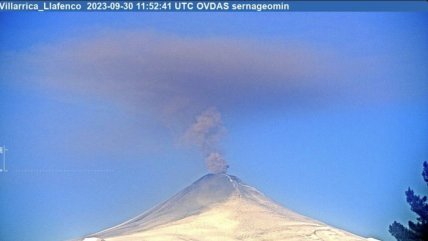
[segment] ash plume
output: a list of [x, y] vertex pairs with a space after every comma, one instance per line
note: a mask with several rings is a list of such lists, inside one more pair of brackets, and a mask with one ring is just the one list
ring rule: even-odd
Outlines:
[[[88, 122], [81, 128], [76, 128], [67, 135], [66, 146], [76, 148], [75, 152], [92, 156], [95, 149], [104, 152], [117, 152], [118, 135], [123, 149], [134, 145], [136, 150], [158, 151], [164, 147], [162, 135], [168, 132], [181, 142], [183, 131], [195, 114], [213, 105], [225, 113], [239, 113], [246, 112], [251, 115], [272, 108], [284, 110], [298, 108], [303, 110], [346, 103], [354, 105], [394, 103], [406, 98], [421, 98], [426, 96], [421, 90], [427, 89], [417, 81], [412, 81], [403, 90], [401, 78], [391, 79], [390, 68], [376, 67], [378, 63], [389, 63], [391, 59], [375, 56], [367, 63], [367, 56], [350, 59], [346, 51], [340, 51], [329, 45], [321, 45], [316, 39], [304, 43], [298, 38], [286, 40], [275, 38], [271, 39], [235, 38], [224, 36], [187, 36], [135, 30], [105, 30], [48, 43], [30, 45], [20, 51], [0, 53], [0, 71], [5, 79], [11, 79], [11, 85], [33, 91], [39, 91], [60, 102], [118, 110], [120, 115], [115, 115], [118, 119], [104, 118], [95, 113], [91, 113], [92, 122]], [[198, 146], [206, 156], [213, 152], [221, 153], [218, 149], [218, 143], [225, 131], [221, 124], [221, 115], [210, 114], [211, 124], [217, 128], [206, 126], [208, 122], [198, 121], [186, 135], [193, 145]], [[388, 79], [388, 81], [371, 81], [377, 79]], [[201, 130], [211, 130], [208, 134]], [[124, 120], [123, 115], [131, 116]]]
[[205, 162], [210, 172], [217, 173], [222, 173], [227, 171], [228, 165], [224, 157], [219, 151], [219, 143], [221, 139], [225, 134], [226, 130], [222, 122], [221, 113], [214, 108], [209, 108], [196, 117], [195, 121], [186, 131], [183, 138], [186, 143], [195, 145], [206, 155]]
[[209, 153], [205, 159], [205, 162], [209, 170], [214, 173], [226, 173], [229, 166], [221, 153], [217, 152], [211, 152], [210, 155]]

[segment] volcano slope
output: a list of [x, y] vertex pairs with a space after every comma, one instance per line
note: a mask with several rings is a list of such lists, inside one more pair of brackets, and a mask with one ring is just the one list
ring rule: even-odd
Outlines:
[[240, 240], [253, 241], [266, 241], [331, 240], [355, 241], [368, 240], [345, 231], [334, 228], [323, 223], [298, 214], [280, 206], [265, 196], [255, 188], [245, 184], [235, 176], [223, 174], [207, 174], [165, 202], [132, 219], [113, 227], [88, 236], [82, 240], [127, 241], [236, 241]]

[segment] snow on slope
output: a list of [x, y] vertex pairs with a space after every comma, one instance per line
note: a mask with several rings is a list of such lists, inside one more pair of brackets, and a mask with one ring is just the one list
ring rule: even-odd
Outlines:
[[225, 174], [208, 174], [195, 182], [165, 202], [142, 214], [128, 221], [116, 226], [88, 236], [88, 238], [99, 238], [106, 241], [173, 241], [177, 240], [196, 241], [230, 241], [245, 240], [249, 241], [312, 240], [340, 240], [347, 241], [368, 240], [347, 232], [340, 230], [298, 214], [282, 207], [266, 197], [256, 189], [243, 183], [237, 177]]

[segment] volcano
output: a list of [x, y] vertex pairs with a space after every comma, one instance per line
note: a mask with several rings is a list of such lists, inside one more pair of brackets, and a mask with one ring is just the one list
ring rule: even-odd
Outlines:
[[274, 202], [255, 188], [246, 184], [236, 177], [223, 173], [218, 174], [207, 174], [168, 200], [140, 215], [123, 223], [80, 239], [86, 241], [174, 241], [178, 240], [185, 241], [236, 241], [240, 240], [253, 241], [279, 241], [283, 240], [290, 241], [315, 240], [323, 241], [332, 240], [355, 241], [367, 239], [330, 226], [323, 223], [301, 215], [287, 209]]

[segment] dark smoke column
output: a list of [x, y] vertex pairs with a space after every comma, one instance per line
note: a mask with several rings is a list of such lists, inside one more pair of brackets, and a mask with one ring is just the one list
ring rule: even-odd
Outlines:
[[207, 167], [211, 172], [216, 173], [226, 173], [229, 166], [226, 161], [220, 153], [216, 152], [212, 152], [210, 153], [209, 153], [205, 160]]
[[215, 108], [209, 108], [196, 117], [195, 122], [188, 128], [183, 137], [183, 140], [187, 143], [195, 145], [206, 155], [205, 162], [210, 172], [215, 173], [225, 173], [229, 167], [225, 159], [219, 150], [219, 143], [222, 137], [225, 135], [226, 131], [225, 127], [223, 125], [221, 115]]

